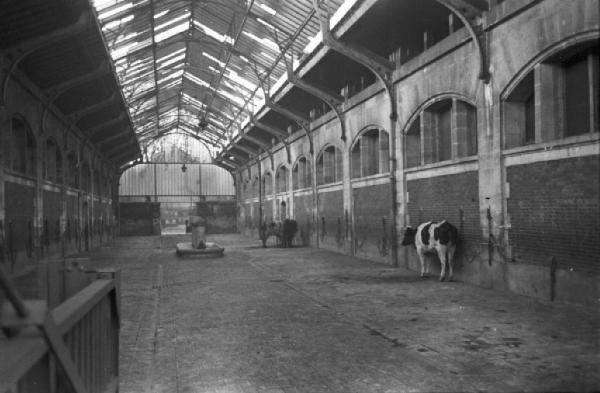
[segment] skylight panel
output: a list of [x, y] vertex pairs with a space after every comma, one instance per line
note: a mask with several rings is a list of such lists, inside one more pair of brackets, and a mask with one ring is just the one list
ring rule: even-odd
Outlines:
[[164, 56], [157, 59], [157, 62], [161, 62], [166, 60], [181, 53], [185, 52], [185, 48], [181, 48]]
[[256, 90], [257, 86], [253, 83], [249, 81], [241, 76], [236, 72], [230, 69], [229, 69], [227, 73], [227, 77], [236, 83], [251, 91], [252, 91]]
[[202, 108], [204, 108], [206, 105], [202, 102], [191, 96], [186, 93], [183, 93], [182, 95], [182, 99], [197, 107]]
[[203, 52], [202, 55], [215, 62], [221, 67], [224, 67], [225, 65], [225, 63], [221, 61], [217, 58], [206, 52]]
[[209, 36], [223, 43], [233, 44], [234, 41], [232, 37], [225, 35], [221, 34], [214, 30], [195, 20], [193, 22], [195, 26]]
[[[330, 29], [333, 29], [344, 17], [357, 2], [359, 0], [345, 0], [343, 4], [339, 7], [329, 21]], [[304, 53], [309, 54], [313, 52], [316, 48], [322, 41], [322, 36], [321, 32], [320, 32], [310, 39], [308, 44], [303, 50]]]
[[100, 20], [108, 18], [119, 13], [127, 10], [133, 7], [135, 5], [131, 2], [129, 2], [121, 5], [117, 7], [111, 9], [105, 12], [100, 12], [98, 16]]
[[163, 62], [157, 65], [157, 69], [162, 69], [167, 67], [175, 63], [180, 62], [184, 59], [185, 59], [186, 54], [184, 53], [183, 53], [180, 55], [175, 57], [170, 59], [170, 60]]
[[154, 15], [154, 19], [157, 19], [165, 15], [171, 11], [168, 9], [163, 11], [162, 11]]
[[[155, 26], [155, 31], [158, 31], [163, 29], [184, 19], [188, 19], [189, 18], [191, 14], [190, 12], [187, 12], [177, 17], [169, 20], [157, 26]], [[188, 23], [186, 20], [186, 24]]]
[[118, 47], [112, 51], [111, 55], [112, 55], [113, 59], [116, 59], [125, 56], [131, 49], [136, 47], [140, 43], [138, 42], [132, 42], [132, 43]]
[[176, 79], [166, 85], [161, 88], [166, 90], [171, 88], [179, 84], [180, 82], [180, 80]]
[[192, 82], [198, 85], [205, 87], [210, 88], [210, 84], [209, 83], [205, 81], [186, 71], [183, 75], [186, 78]]
[[217, 93], [235, 103], [239, 105], [239, 106], [243, 106], [246, 102], [238, 96], [232, 94], [222, 89], [218, 89]]
[[258, 3], [259, 7], [268, 13], [273, 16], [277, 14], [277, 11], [272, 8], [266, 4], [264, 3]]
[[158, 81], [157, 84], [160, 84], [167, 81], [171, 80], [171, 79], [180, 77], [183, 75], [184, 71], [183, 69], [178, 69], [180, 70], [175, 71], [163, 78]]
[[112, 21], [101, 27], [103, 31], [112, 29], [120, 26], [125, 23], [129, 22], [134, 19], [134, 15], [129, 15], [125, 17], [117, 20]]
[[277, 44], [273, 41], [267, 38], [261, 38], [257, 36], [250, 32], [244, 31], [243, 30], [243, 34], [247, 36], [257, 42], [261, 44], [270, 49], [274, 50], [275, 52], [279, 52], [279, 48]]
[[266, 27], [274, 30], [276, 27], [272, 24], [257, 16], [256, 21], [260, 23]]
[[163, 32], [159, 33], [155, 35], [155, 42], [160, 42], [175, 35], [183, 32], [187, 30], [189, 26], [188, 22], [184, 20], [184, 22], [169, 29]]

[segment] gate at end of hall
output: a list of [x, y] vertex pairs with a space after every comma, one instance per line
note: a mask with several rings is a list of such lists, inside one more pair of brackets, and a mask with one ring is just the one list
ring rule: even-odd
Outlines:
[[120, 236], [137, 236], [185, 233], [186, 223], [190, 215], [199, 215], [207, 219], [206, 230], [208, 234], [236, 232], [236, 207], [234, 182], [230, 173], [214, 164], [201, 163], [144, 163], [131, 168], [124, 172], [120, 180], [119, 189], [119, 216]]

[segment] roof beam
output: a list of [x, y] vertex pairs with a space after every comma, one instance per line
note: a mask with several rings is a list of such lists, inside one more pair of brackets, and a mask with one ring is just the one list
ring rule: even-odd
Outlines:
[[110, 65], [106, 62], [102, 62], [96, 69], [90, 72], [85, 73], [82, 75], [68, 80], [64, 82], [50, 87], [44, 90], [44, 93], [56, 99], [56, 97], [61, 95], [67, 91], [77, 86], [94, 80], [102, 77], [106, 75], [110, 72]]
[[240, 145], [241, 144], [236, 144], [232, 145], [232, 148], [236, 148], [246, 153], [250, 156], [255, 156], [259, 154], [259, 150], [255, 149], [252, 149], [248, 147]]
[[[227, 69], [233, 53], [231, 49], [228, 52], [226, 60], [224, 65], [221, 69], [219, 76], [218, 76], [214, 92], [211, 96], [210, 100], [207, 104], [205, 112], [205, 117], [208, 111], [208, 110], [212, 108], [213, 102], [217, 93], [226, 69]], [[241, 36], [248, 18], [249, 18], [249, 14], [254, 4], [254, 0], [249, 0], [248, 4], [239, 28], [233, 41], [231, 48], [235, 47], [238, 41]], [[233, 26], [233, 19], [232, 24]]]
[[94, 112], [95, 112], [113, 102], [117, 95], [114, 91], [109, 97], [99, 102], [70, 113], [66, 115], [75, 122], [80, 119]]
[[117, 117], [112, 119], [104, 123], [98, 125], [90, 129], [86, 130], [84, 130], [86, 134], [88, 134], [90, 138], [91, 139], [98, 135], [107, 128], [115, 125], [121, 122], [127, 118], [128, 117], [124, 114], [126, 113], [122, 113]]
[[53, 43], [58, 42], [80, 33], [88, 28], [91, 21], [91, 13], [86, 10], [81, 13], [76, 22], [68, 26], [60, 28], [55, 30], [32, 38], [4, 49], [3, 51], [9, 53], [17, 52], [22, 53], [30, 53], [33, 51]]
[[129, 139], [133, 139], [131, 134], [127, 134], [128, 127], [119, 132], [112, 136], [99, 142], [99, 147], [101, 148], [106, 145], [110, 143], [118, 140], [123, 139], [126, 137]]
[[345, 123], [343, 119], [343, 113], [339, 108], [343, 102], [343, 98], [337, 94], [328, 92], [321, 88], [315, 85], [301, 79], [293, 70], [293, 61], [287, 61], [284, 55], [288, 82], [300, 89], [316, 97], [322, 101], [332, 109], [336, 115], [340, 123], [341, 131], [341, 138], [344, 142], [346, 139], [346, 130]]
[[223, 153], [226, 154], [227, 154], [235, 158], [236, 158], [245, 163], [252, 160], [251, 159], [250, 157], [245, 157], [229, 150], [225, 152]]
[[[130, 143], [126, 143], [128, 144], [119, 145], [112, 148], [106, 151], [106, 155], [109, 157], [113, 157], [114, 159], [114, 154], [123, 151], [121, 150], [129, 149], [132, 147], [136, 147], [132, 144]], [[121, 156], [117, 156], [115, 157], [120, 157]]]
[[246, 133], [242, 132], [240, 132], [240, 137], [256, 145], [265, 150], [269, 149], [270, 145], [266, 142], [258, 138], [254, 137], [251, 136]]
[[265, 97], [265, 106], [272, 110], [293, 121], [297, 123], [302, 127], [306, 129], [310, 129], [310, 119], [306, 118], [300, 114], [292, 110], [285, 108], [279, 104], [274, 102], [267, 94]]
[[334, 37], [330, 29], [329, 17], [321, 10], [318, 4], [318, 0], [312, 0], [314, 9], [317, 13], [319, 21], [323, 44], [327, 47], [339, 53], [364, 66], [370, 70], [386, 85], [390, 83], [392, 73], [394, 69], [394, 65], [386, 59], [362, 47], [343, 42]]
[[486, 36], [483, 31], [480, 18], [482, 10], [469, 3], [464, 0], [435, 0], [448, 9], [460, 19], [467, 29], [473, 40], [479, 55], [479, 78], [486, 84], [490, 81], [489, 57], [488, 46], [486, 40]]
[[254, 126], [265, 131], [273, 136], [277, 138], [283, 138], [281, 139], [287, 138], [288, 134], [284, 131], [272, 126], [266, 124], [259, 121], [253, 116], [250, 119], [250, 123]]
[[155, 13], [154, 0], [150, 0], [150, 24], [151, 28], [152, 48], [153, 63], [154, 85], [156, 97], [156, 125], [157, 131], [160, 124], [160, 119], [159, 98], [158, 75], [157, 64], [156, 43], [155, 34], [156, 36], [154, 19]]

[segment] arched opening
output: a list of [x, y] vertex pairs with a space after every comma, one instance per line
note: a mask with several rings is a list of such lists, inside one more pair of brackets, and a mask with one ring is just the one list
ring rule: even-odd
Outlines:
[[361, 134], [354, 144], [351, 151], [351, 156], [352, 178], [357, 178], [370, 176], [389, 172], [389, 134], [383, 130], [371, 129]]
[[527, 70], [517, 83], [503, 98], [504, 126], [504, 148], [512, 148], [532, 144], [553, 141], [598, 132], [598, 106], [595, 101], [599, 94], [599, 48], [589, 42], [566, 48], [548, 57]]
[[454, 98], [446, 98], [435, 101], [418, 112], [414, 119], [407, 128], [405, 134], [405, 167], [409, 168], [423, 165], [469, 157], [477, 154], [477, 112], [474, 106], [460, 99]]
[[265, 173], [262, 180], [263, 180], [262, 187], [263, 187], [262, 192], [263, 196], [268, 196], [273, 194], [273, 191], [272, 176], [270, 172], [266, 172], [268, 173]]
[[296, 190], [310, 187], [312, 184], [312, 177], [310, 163], [305, 156], [299, 158], [293, 169], [292, 178], [293, 185], [293, 189]]
[[88, 162], [84, 162], [82, 166], [82, 184], [81, 186], [82, 190], [88, 193], [91, 192], [91, 175], [90, 166]]
[[342, 181], [343, 175], [343, 168], [342, 163], [343, 161], [342, 152], [334, 146], [328, 146], [320, 153], [317, 159], [316, 169], [317, 179], [317, 185], [323, 185]]
[[72, 188], [79, 188], [79, 180], [78, 165], [76, 153], [72, 151], [67, 154], [67, 173], [66, 177], [67, 181], [67, 185]]
[[276, 173], [276, 193], [284, 193], [288, 191], [288, 171], [287, 167], [283, 166], [282, 166], [280, 167], [279, 167]]
[[57, 143], [54, 139], [51, 138], [46, 141], [45, 159], [44, 174], [44, 179], [53, 182], [58, 183], [62, 183], [63, 179], [62, 172], [62, 155], [59, 147]]
[[9, 168], [14, 171], [32, 177], [36, 175], [36, 147], [34, 137], [28, 124], [21, 118], [17, 116], [13, 116], [11, 124], [11, 144], [10, 142], [11, 150], [9, 153], [10, 161]]

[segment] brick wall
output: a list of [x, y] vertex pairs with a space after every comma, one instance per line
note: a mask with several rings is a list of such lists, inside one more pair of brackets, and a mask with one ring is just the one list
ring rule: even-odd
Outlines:
[[598, 158], [593, 156], [507, 167], [507, 180], [510, 185], [510, 198], [508, 202], [508, 211], [512, 227], [509, 232], [509, 240], [513, 250], [513, 254], [518, 262], [549, 265], [551, 257], [556, 257], [559, 267], [596, 272], [600, 272], [600, 213], [598, 197], [599, 191], [599, 182], [598, 178], [599, 164]]
[[343, 199], [343, 194], [341, 190], [340, 191], [320, 192], [318, 195], [319, 200], [318, 204], [319, 208], [318, 215], [319, 234], [322, 244], [339, 248], [343, 245], [342, 239], [339, 239], [337, 233], [338, 225], [338, 221], [343, 222], [344, 218]]
[[391, 185], [388, 183], [369, 187], [357, 188], [353, 190], [354, 220], [355, 242], [355, 250], [357, 255], [368, 257], [385, 257], [391, 254], [392, 231], [391, 210], [392, 206], [391, 189]]
[[463, 173], [408, 181], [407, 188], [409, 195], [408, 211], [411, 226], [416, 227], [421, 222], [447, 220], [459, 229], [459, 243], [456, 258], [465, 257], [475, 254], [478, 247], [478, 243], [482, 242], [482, 235], [480, 225], [478, 186], [478, 172], [467, 172]]

